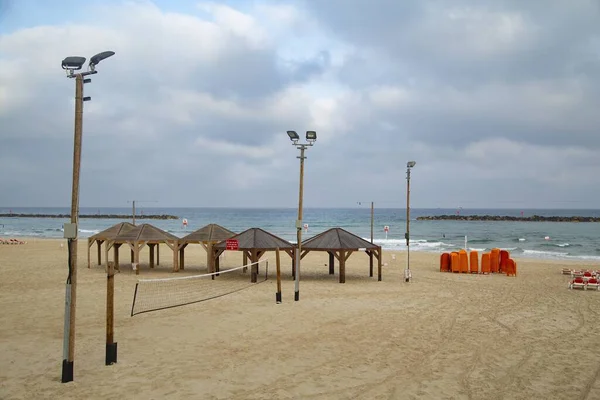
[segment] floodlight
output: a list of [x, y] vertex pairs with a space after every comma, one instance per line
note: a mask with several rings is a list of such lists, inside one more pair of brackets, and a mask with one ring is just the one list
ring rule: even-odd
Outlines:
[[317, 135], [315, 131], [307, 131], [306, 134], [306, 139], [309, 141], [316, 141], [317, 139]]
[[295, 141], [299, 140], [299, 135], [294, 131], [287, 131], [287, 133], [290, 138], [290, 140]]
[[63, 69], [77, 70], [81, 69], [86, 60], [86, 57], [74, 56], [64, 58], [61, 65]]
[[115, 52], [111, 51], [105, 51], [95, 55], [91, 58], [89, 63], [90, 69], [92, 69], [93, 70], [95, 66], [103, 60], [115, 54]]
[[414, 161], [409, 161], [407, 164], [407, 168], [411, 168], [415, 166], [416, 162]]

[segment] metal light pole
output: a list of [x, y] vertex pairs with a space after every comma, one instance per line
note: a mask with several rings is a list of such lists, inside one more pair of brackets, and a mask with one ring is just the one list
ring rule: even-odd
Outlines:
[[[371, 201], [371, 224], [370, 241], [373, 245], [374, 237], [374, 203], [375, 202]], [[358, 205], [362, 205], [362, 202], [358, 202]]]
[[132, 224], [135, 225], [136, 225], [136, 202], [141, 203], [139, 202], [150, 203], [156, 203], [157, 201], [138, 200], [132, 200], [130, 201], [126, 201], [129, 203], [131, 202], [132, 204]]
[[317, 138], [316, 131], [306, 131], [306, 137], [307, 143], [298, 143], [300, 136], [294, 131], [287, 131], [287, 133], [294, 146], [300, 150], [300, 168], [299, 191], [299, 195], [298, 218], [296, 222], [297, 236], [297, 248], [295, 272], [295, 295], [294, 297], [295, 301], [299, 301], [299, 291], [300, 269], [301, 253], [302, 231], [303, 205], [303, 189], [304, 167], [304, 158], [305, 160], [304, 152], [308, 147], [313, 145]]
[[65, 58], [62, 62], [62, 67], [67, 73], [67, 78], [75, 78], [76, 85], [75, 92], [74, 152], [73, 161], [72, 193], [71, 210], [71, 223], [64, 223], [64, 237], [68, 239], [68, 276], [66, 281], [65, 312], [63, 350], [62, 377], [62, 383], [73, 381], [75, 332], [76, 297], [77, 279], [77, 254], [78, 232], [79, 202], [79, 184], [81, 155], [82, 133], [83, 101], [91, 101], [91, 97], [83, 97], [83, 85], [92, 81], [88, 78], [84, 80], [85, 76], [98, 73], [95, 68], [100, 61], [113, 55], [113, 51], [105, 51], [94, 56], [90, 59], [88, 72], [74, 73], [82, 68], [87, 58], [74, 56]]
[[415, 167], [416, 161], [409, 161], [407, 164], [407, 189], [406, 212], [406, 232], [405, 236], [407, 249], [407, 267], [404, 274], [405, 282], [409, 282], [412, 278], [410, 270], [410, 178], [411, 168]]

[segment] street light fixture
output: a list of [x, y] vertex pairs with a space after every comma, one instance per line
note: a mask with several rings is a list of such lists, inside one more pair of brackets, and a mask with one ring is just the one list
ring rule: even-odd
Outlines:
[[405, 282], [410, 282], [412, 277], [410, 269], [410, 177], [411, 169], [416, 165], [416, 161], [408, 161], [407, 164], [407, 194], [406, 211], [407, 211], [406, 218], [406, 231], [405, 235], [407, 250], [407, 267], [404, 274]]
[[299, 191], [299, 195], [298, 218], [296, 222], [297, 236], [297, 248], [295, 272], [295, 301], [299, 301], [299, 286], [301, 251], [302, 234], [303, 200], [303, 187], [304, 165], [304, 158], [305, 160], [304, 152], [309, 146], [313, 146], [317, 139], [317, 135], [315, 131], [306, 131], [306, 137], [307, 143], [298, 143], [300, 136], [294, 131], [287, 131], [287, 133], [294, 146], [300, 150], [300, 170]]
[[[92, 57], [88, 65], [88, 71], [75, 73], [75, 71], [81, 70], [86, 61], [86, 57], [74, 56], [66, 57], [61, 64], [62, 68], [66, 71], [68, 78], [75, 78], [76, 85], [75, 90], [75, 116], [74, 139], [73, 174], [72, 188], [71, 223], [64, 223], [64, 236], [68, 241], [68, 262], [69, 268], [66, 283], [65, 314], [63, 349], [62, 383], [73, 381], [74, 351], [77, 274], [77, 252], [79, 205], [79, 181], [81, 157], [83, 102], [91, 100], [91, 97], [83, 97], [83, 91], [84, 83], [90, 83], [91, 79], [84, 79], [85, 76], [96, 74], [95, 66], [101, 61], [115, 54], [111, 51], [105, 51]], [[114, 343], [115, 358], [116, 356], [116, 343]]]

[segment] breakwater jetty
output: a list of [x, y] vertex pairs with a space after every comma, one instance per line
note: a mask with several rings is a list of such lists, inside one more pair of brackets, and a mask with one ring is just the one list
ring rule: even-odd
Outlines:
[[434, 216], [422, 216], [415, 218], [418, 220], [441, 220], [464, 221], [507, 221], [530, 222], [600, 222], [600, 217], [568, 216], [541, 216], [535, 215], [526, 217], [514, 216], [481, 215], [480, 215], [438, 215]]
[[[62, 219], [71, 217], [70, 214], [32, 214], [12, 213], [0, 214], [0, 218], [60, 218]], [[124, 220], [131, 219], [133, 215], [119, 214], [83, 214], [78, 216], [81, 219], [119, 219]], [[157, 215], [145, 214], [135, 216], [136, 220], [146, 219], [161, 220], [168, 220], [179, 219], [179, 217], [177, 216], [165, 214]]]

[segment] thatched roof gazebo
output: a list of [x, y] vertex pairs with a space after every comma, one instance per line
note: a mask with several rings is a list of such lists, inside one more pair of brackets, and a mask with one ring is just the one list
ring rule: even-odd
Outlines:
[[212, 257], [213, 251], [213, 245], [230, 238], [237, 234], [217, 224], [209, 224], [179, 239], [179, 252], [180, 257], [179, 262], [181, 270], [184, 268], [184, 251], [188, 244], [201, 244], [207, 253], [207, 268], [209, 273], [215, 272], [215, 267], [214, 258]]
[[382, 281], [382, 251], [381, 247], [359, 237], [341, 228], [332, 228], [302, 242], [302, 250], [301, 259], [311, 251], [323, 251], [329, 253], [329, 274], [334, 274], [334, 258], [337, 258], [340, 266], [339, 271], [339, 283], [345, 283], [345, 262], [354, 251], [364, 251], [369, 255], [370, 263], [370, 276], [373, 277], [373, 257], [377, 258], [378, 262], [378, 280]]
[[136, 274], [139, 274], [139, 253], [144, 245], [148, 245], [150, 249], [150, 268], [154, 268], [154, 247], [158, 249], [158, 245], [163, 243], [173, 250], [173, 273], [179, 270], [177, 257], [178, 249], [178, 242], [179, 238], [150, 224], [142, 224], [136, 226], [132, 229], [118, 235], [111, 241], [114, 247], [114, 257], [115, 267], [119, 266], [118, 253], [119, 247], [123, 244], [128, 244], [134, 253], [132, 262], [137, 263]]
[[95, 243], [97, 244], [97, 265], [102, 265], [101, 256], [101, 248], [102, 244], [106, 241], [105, 250], [105, 260], [108, 261], [108, 253], [113, 244], [110, 241], [120, 234], [128, 231], [135, 228], [135, 225], [128, 222], [121, 222], [102, 231], [88, 238], [88, 249], [87, 253], [88, 267], [89, 269], [91, 266], [91, 253], [90, 255], [92, 245]]
[[[244, 263], [245, 266], [249, 257], [251, 263], [257, 262], [266, 251], [273, 251], [278, 248], [288, 254], [292, 259], [293, 266], [294, 264], [295, 245], [264, 230], [259, 228], [250, 228], [228, 239], [238, 241], [238, 251], [243, 251]], [[213, 245], [213, 257], [215, 264], [216, 271], [219, 271], [219, 262], [218, 257], [226, 250], [226, 240]], [[251, 282], [257, 282], [258, 267], [254, 264], [251, 274]]]

